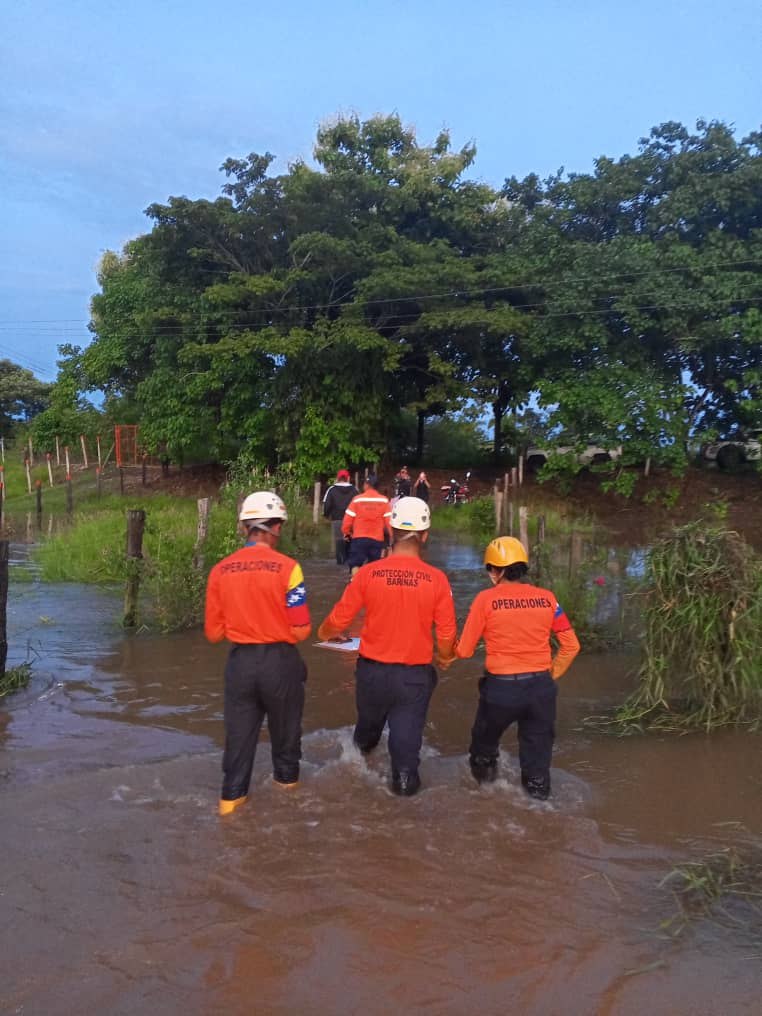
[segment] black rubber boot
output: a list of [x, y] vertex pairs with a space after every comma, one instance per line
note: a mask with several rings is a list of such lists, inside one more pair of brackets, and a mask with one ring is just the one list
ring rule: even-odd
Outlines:
[[380, 738], [372, 741], [361, 742], [354, 736], [353, 742], [363, 755], [366, 756], [370, 754], [377, 746], [379, 744]]
[[404, 770], [393, 773], [392, 782], [392, 789], [394, 793], [400, 796], [412, 796], [420, 790], [421, 783], [420, 778], [417, 772], [411, 772]]
[[528, 795], [533, 798], [540, 800], [547, 800], [550, 794], [550, 775], [526, 775], [522, 773], [522, 784]]
[[498, 770], [497, 763], [497, 759], [493, 757], [479, 756], [470, 755], [469, 760], [472, 774], [478, 783], [492, 783], [497, 777]]

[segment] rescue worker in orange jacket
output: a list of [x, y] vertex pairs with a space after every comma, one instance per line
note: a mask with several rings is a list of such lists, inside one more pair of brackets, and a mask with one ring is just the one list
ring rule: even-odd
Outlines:
[[379, 742], [386, 723], [389, 727], [389, 748], [392, 764], [392, 790], [399, 795], [410, 796], [420, 788], [419, 766], [421, 745], [429, 702], [438, 679], [432, 661], [434, 646], [432, 628], [436, 629], [438, 654], [448, 659], [452, 656], [456, 627], [452, 594], [447, 576], [421, 559], [421, 549], [427, 539], [430, 522], [429, 507], [420, 499], [409, 497], [398, 500], [391, 517], [393, 547], [390, 556], [360, 569], [318, 631], [320, 639], [328, 639], [342, 632], [361, 609], [366, 610], [356, 669], [357, 722], [353, 739], [363, 753], [370, 752]]
[[390, 532], [389, 521], [391, 514], [391, 505], [388, 499], [375, 489], [376, 478], [373, 474], [365, 478], [363, 492], [354, 497], [347, 507], [342, 524], [342, 532], [346, 538], [352, 538], [346, 561], [353, 576], [364, 563], [380, 560], [383, 555], [387, 536]]
[[[500, 739], [511, 723], [517, 722], [522, 785], [530, 796], [545, 800], [550, 794], [550, 769], [555, 730], [557, 680], [567, 669], [581, 648], [567, 616], [551, 591], [522, 582], [528, 571], [528, 556], [520, 541], [511, 537], [501, 537], [491, 541], [483, 558], [492, 586], [476, 595], [455, 651], [458, 658], [472, 657], [479, 639], [484, 638], [486, 649], [486, 672], [479, 684], [480, 696], [472, 731], [469, 753], [472, 772], [478, 782], [495, 780]], [[558, 640], [559, 648], [553, 657], [550, 642], [551, 634]]]
[[287, 520], [286, 506], [275, 493], [261, 491], [250, 494], [243, 502], [238, 518], [247, 537], [245, 546], [217, 563], [208, 578], [205, 613], [205, 635], [212, 643], [228, 639], [233, 644], [225, 667], [223, 784], [218, 812], [226, 816], [247, 800], [258, 736], [265, 716], [270, 734], [274, 782], [283, 787], [293, 786], [298, 782], [306, 668], [295, 644], [309, 637], [311, 624], [302, 570], [297, 562], [276, 550], [283, 522]]

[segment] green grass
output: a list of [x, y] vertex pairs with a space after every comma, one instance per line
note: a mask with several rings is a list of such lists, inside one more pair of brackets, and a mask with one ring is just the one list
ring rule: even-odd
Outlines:
[[[234, 475], [211, 506], [208, 536], [203, 552], [203, 566], [197, 567], [194, 556], [197, 533], [197, 499], [158, 494], [103, 496], [75, 512], [70, 525], [35, 548], [33, 554], [43, 581], [113, 585], [125, 583], [130, 569], [138, 568], [141, 581], [141, 623], [168, 631], [196, 626], [202, 619], [207, 572], [217, 561], [241, 546], [242, 540], [237, 528], [237, 501], [241, 493], [278, 485], [290, 510], [279, 548], [288, 554], [300, 554], [329, 539], [328, 526], [319, 534], [313, 525], [311, 509], [290, 474], [264, 477], [247, 470], [242, 476]], [[142, 561], [136, 566], [125, 559], [127, 509], [142, 508], [146, 513]]]
[[0, 699], [19, 690], [27, 686], [31, 677], [31, 664], [27, 662], [12, 668], [6, 669], [4, 674], [0, 678]]

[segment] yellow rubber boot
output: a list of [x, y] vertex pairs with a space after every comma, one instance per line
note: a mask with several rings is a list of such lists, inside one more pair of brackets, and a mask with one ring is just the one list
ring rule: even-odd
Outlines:
[[246, 795], [232, 800], [228, 800], [220, 799], [219, 804], [219, 815], [224, 816], [229, 815], [248, 800], [248, 796]]

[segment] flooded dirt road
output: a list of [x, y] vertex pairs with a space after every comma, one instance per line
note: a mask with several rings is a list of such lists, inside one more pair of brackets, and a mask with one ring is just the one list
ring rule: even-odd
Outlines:
[[[383, 746], [366, 762], [352, 746], [353, 659], [307, 646], [303, 651], [309, 667], [302, 782], [288, 793], [271, 785], [268, 743], [259, 748], [250, 803], [224, 823], [215, 815], [220, 775], [224, 647], [209, 647], [198, 632], [167, 637], [123, 636], [115, 625], [120, 598], [91, 589], [13, 585], [9, 619], [13, 647], [39, 653], [31, 687], [0, 707], [0, 907], [4, 939], [0, 957], [0, 1012], [29, 1014], [402, 1013], [643, 1014], [757, 1014], [760, 1010], [762, 930], [732, 912], [723, 926], [703, 919], [671, 939], [659, 926], [675, 913], [675, 902], [659, 883], [674, 865], [732, 844], [746, 851], [762, 848], [761, 784], [756, 738], [744, 734], [616, 739], [582, 727], [583, 717], [623, 698], [633, 660], [625, 655], [583, 655], [562, 680], [552, 803], [530, 802], [519, 789], [514, 737], [507, 740], [500, 781], [482, 790], [472, 782], [465, 757], [481, 661], [452, 666], [435, 692], [424, 749], [422, 794], [402, 801], [387, 791], [388, 759]], [[433, 549], [431, 561], [449, 564], [461, 620], [481, 579], [475, 552], [468, 546]], [[305, 563], [313, 615], [320, 620], [341, 590], [342, 574], [328, 561]]]

